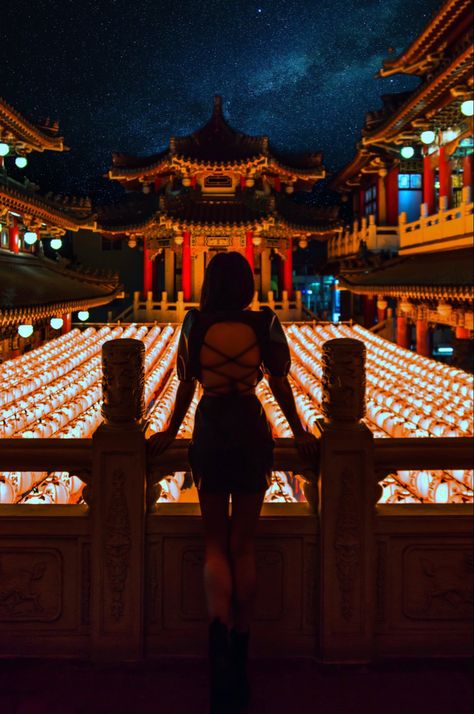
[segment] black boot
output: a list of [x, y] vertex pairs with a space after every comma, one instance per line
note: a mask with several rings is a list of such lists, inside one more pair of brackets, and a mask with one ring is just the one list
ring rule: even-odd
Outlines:
[[246, 708], [250, 704], [251, 695], [250, 684], [248, 679], [247, 668], [249, 637], [249, 632], [243, 633], [239, 633], [233, 628], [230, 633], [230, 655], [233, 673], [234, 698], [239, 710]]
[[232, 699], [231, 666], [230, 661], [229, 638], [228, 628], [219, 618], [215, 618], [211, 623], [209, 627], [209, 652], [210, 674], [210, 714], [231, 714], [234, 710]]

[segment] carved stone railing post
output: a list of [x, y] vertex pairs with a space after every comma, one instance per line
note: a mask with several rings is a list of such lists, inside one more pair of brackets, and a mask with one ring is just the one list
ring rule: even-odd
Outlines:
[[325, 662], [342, 662], [369, 661], [373, 656], [374, 612], [375, 606], [374, 525], [376, 490], [373, 461], [373, 438], [369, 429], [360, 421], [365, 411], [365, 346], [361, 341], [352, 339], [333, 339], [323, 345], [322, 409], [325, 423], [321, 426], [321, 487], [320, 510], [321, 548], [321, 606], [320, 657]]
[[143, 606], [146, 452], [144, 414], [144, 361], [145, 349], [142, 342], [132, 339], [117, 339], [105, 343], [102, 350], [103, 386], [102, 414], [105, 422], [93, 434], [93, 471], [90, 492], [92, 527], [92, 610], [91, 614], [92, 638], [92, 657], [96, 660], [140, 660], [143, 655]]

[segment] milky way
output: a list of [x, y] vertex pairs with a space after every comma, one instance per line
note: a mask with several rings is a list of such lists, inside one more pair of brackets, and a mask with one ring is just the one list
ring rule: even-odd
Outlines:
[[0, 95], [33, 120], [46, 117], [57, 119], [70, 151], [62, 155], [32, 156], [27, 174], [45, 189], [91, 195], [100, 201], [111, 194], [103, 175], [110, 164], [111, 152], [116, 150], [145, 155], [166, 148], [170, 136], [193, 132], [207, 120], [212, 109], [212, 95], [222, 93], [226, 115], [233, 126], [250, 134], [267, 135], [276, 147], [292, 150], [322, 150], [328, 170], [333, 171], [352, 157], [366, 111], [380, 106], [380, 95], [417, 86], [416, 78], [400, 77], [375, 80], [373, 76], [390, 50], [399, 54], [425, 25], [439, 5], [439, 0], [358, 0], [286, 0], [134, 0], [3, 0], [0, 27]]

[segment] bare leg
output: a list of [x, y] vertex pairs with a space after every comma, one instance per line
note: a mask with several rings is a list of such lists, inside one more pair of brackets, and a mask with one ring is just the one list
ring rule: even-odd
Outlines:
[[219, 618], [223, 624], [229, 625], [231, 610], [232, 586], [232, 576], [229, 555], [229, 530], [230, 524], [228, 512], [229, 498], [228, 494], [207, 494], [198, 492], [204, 527], [205, 543], [205, 553], [204, 582], [210, 619]]
[[255, 536], [258, 520], [264, 497], [264, 493], [251, 494], [247, 493], [232, 493], [232, 511], [230, 544], [234, 590], [234, 627], [239, 632], [246, 632], [249, 628], [256, 588], [256, 573]]

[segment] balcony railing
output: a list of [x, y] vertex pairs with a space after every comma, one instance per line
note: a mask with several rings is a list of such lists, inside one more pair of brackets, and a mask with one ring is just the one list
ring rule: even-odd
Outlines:
[[344, 232], [329, 239], [328, 244], [328, 260], [334, 260], [356, 255], [362, 248], [372, 252], [386, 251], [395, 253], [398, 249], [398, 226], [377, 226], [375, 222], [375, 216], [371, 214], [367, 217], [362, 218], [360, 223], [356, 221], [353, 225], [352, 230], [348, 229]]
[[[148, 292], [146, 299], [142, 299], [140, 292], [134, 292], [133, 303], [114, 319], [124, 321], [151, 322], [164, 322], [181, 323], [189, 309], [199, 307], [199, 302], [185, 301], [182, 290], [178, 292], [178, 298], [175, 302], [168, 300], [168, 295], [165, 290], [161, 295], [161, 300], [156, 300], [152, 292]], [[302, 297], [300, 291], [295, 291], [295, 299], [289, 300], [287, 291], [282, 291], [282, 300], [276, 300], [273, 291], [268, 291], [267, 300], [263, 301], [259, 299], [258, 292], [255, 293], [251, 308], [256, 310], [265, 305], [269, 307], [277, 313], [281, 321], [297, 321], [302, 319]]]
[[[473, 467], [473, 438], [376, 439], [363, 423], [365, 371], [363, 343], [349, 338], [326, 341], [323, 350], [323, 391], [317, 463], [304, 462], [290, 439], [277, 440], [274, 468], [305, 473], [307, 504], [265, 504], [257, 541], [261, 599], [255, 641], [266, 646], [266, 651], [302, 652], [326, 662], [369, 661], [379, 657], [465, 655], [472, 649], [472, 597], [469, 568], [472, 563], [472, 506], [468, 504], [377, 504], [383, 477], [396, 469], [464, 469]], [[155, 504], [163, 475], [188, 469], [187, 442], [179, 440], [154, 461], [148, 455], [142, 406], [143, 356], [134, 340], [109, 342], [104, 367], [102, 423], [91, 439], [0, 439], [0, 469], [19, 470], [70, 469], [86, 481], [85, 506], [0, 505], [0, 656], [89, 656], [96, 660], [140, 660], [147, 656], [203, 653], [206, 621], [202, 582], [203, 551], [198, 504]]]
[[400, 246], [399, 251], [401, 255], [471, 247], [473, 246], [473, 217], [474, 207], [470, 187], [463, 189], [463, 198], [459, 207], [448, 209], [446, 197], [442, 197], [440, 210], [432, 215], [428, 215], [428, 204], [422, 204], [420, 218], [416, 221], [406, 223], [406, 213], [401, 213], [399, 218], [400, 238]]

